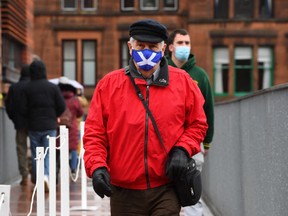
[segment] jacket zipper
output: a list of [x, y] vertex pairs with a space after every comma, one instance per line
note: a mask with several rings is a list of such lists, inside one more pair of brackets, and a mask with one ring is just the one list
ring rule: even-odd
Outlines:
[[[148, 129], [149, 117], [147, 112], [146, 110], [145, 127], [145, 133], [144, 150], [144, 157], [145, 169], [145, 173], [147, 185], [148, 190], [150, 188], [150, 184], [148, 170]], [[147, 85], [146, 88], [146, 102], [149, 108], [149, 85]]]

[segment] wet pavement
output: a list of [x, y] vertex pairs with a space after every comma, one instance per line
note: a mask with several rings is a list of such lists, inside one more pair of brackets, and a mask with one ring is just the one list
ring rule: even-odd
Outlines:
[[[70, 181], [70, 215], [73, 216], [110, 216], [110, 211], [109, 198], [106, 197], [102, 199], [94, 193], [90, 178], [87, 180], [87, 205], [83, 209], [81, 198], [82, 200], [81, 191], [81, 179], [78, 179], [76, 182]], [[34, 185], [29, 181], [27, 186], [22, 186], [19, 184], [20, 180], [11, 185], [10, 202], [10, 216], [28, 216], [31, 207], [33, 190], [34, 190]], [[61, 210], [60, 199], [60, 186], [58, 185], [56, 189], [57, 193], [56, 198], [57, 196], [56, 206], [57, 216], [60, 215]], [[30, 216], [37, 216], [37, 198], [35, 193], [34, 201], [32, 206], [32, 210]], [[45, 193], [45, 215], [49, 215], [49, 193]], [[204, 202], [204, 215], [207, 216], [212, 216], [212, 215]], [[179, 216], [184, 216], [183, 209]]]

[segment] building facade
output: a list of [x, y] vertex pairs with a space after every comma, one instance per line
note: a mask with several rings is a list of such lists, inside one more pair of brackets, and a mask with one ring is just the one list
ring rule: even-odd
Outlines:
[[33, 32], [34, 54], [38, 55], [46, 64], [49, 79], [64, 76], [77, 80], [85, 86], [85, 95], [90, 99], [98, 81], [106, 74], [113, 70], [125, 66], [130, 58], [127, 46], [129, 25], [134, 21], [145, 18], [152, 18], [164, 24], [170, 32], [176, 28], [184, 28], [190, 31], [192, 52], [196, 55], [197, 64], [206, 70], [208, 74], [215, 93], [215, 99], [218, 101], [248, 94], [252, 92], [288, 81], [288, 48], [288, 2], [280, 0], [185, 0], [68, 0], [34, 0], [34, 22]]
[[251, 92], [259, 90], [288, 81], [287, 66], [288, 22], [287, 10], [288, 5], [286, 1], [278, 0], [257, 0], [253, 1], [245, 0], [208, 0], [206, 1], [192, 1], [189, 6], [188, 28], [191, 33], [192, 39], [192, 48], [196, 54], [198, 60], [198, 64], [207, 70], [211, 79], [215, 95], [216, 100], [221, 100], [237, 96], [247, 95]]
[[0, 33], [0, 57], [0, 85], [1, 105], [3, 105], [3, 99], [5, 96], [11, 83], [14, 83], [18, 81], [20, 76], [20, 72], [22, 65], [30, 63], [33, 53], [33, 39], [33, 24], [34, 4], [33, 0], [0, 0], [0, 6], [1, 10], [0, 11], [1, 26]]

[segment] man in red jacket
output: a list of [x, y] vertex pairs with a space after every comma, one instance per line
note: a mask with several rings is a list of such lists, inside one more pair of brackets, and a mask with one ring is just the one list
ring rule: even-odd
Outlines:
[[[85, 125], [84, 142], [85, 153], [84, 158], [87, 176], [92, 178], [94, 191], [102, 198], [106, 195], [111, 198], [110, 203], [112, 216], [143, 215], [165, 215], [174, 216], [179, 215], [181, 207], [171, 181], [181, 177], [186, 170], [188, 159], [200, 151], [200, 145], [206, 134], [207, 126], [205, 114], [203, 109], [204, 99], [198, 87], [185, 71], [169, 66], [164, 55], [168, 33], [166, 27], [154, 20], [146, 19], [133, 23], [129, 29], [130, 38], [128, 42], [131, 58], [129, 65], [126, 69], [119, 69], [109, 73], [98, 83], [91, 102]], [[157, 133], [146, 108], [142, 106], [145, 102], [155, 119], [159, 133]], [[137, 94], [131, 80], [140, 90]], [[139, 100], [139, 94], [143, 101]]]

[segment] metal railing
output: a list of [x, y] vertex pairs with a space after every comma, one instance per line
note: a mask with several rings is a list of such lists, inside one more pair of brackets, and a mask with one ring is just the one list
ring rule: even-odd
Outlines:
[[202, 173], [204, 196], [211, 209], [215, 210], [215, 215], [232, 216], [260, 216], [267, 215], [280, 216], [287, 215], [288, 209], [287, 201], [288, 193], [288, 183], [287, 185], [288, 174], [288, 84], [283, 84], [251, 94], [250, 96], [243, 97], [227, 102], [217, 104], [215, 108], [215, 132], [214, 139], [205, 162]]

